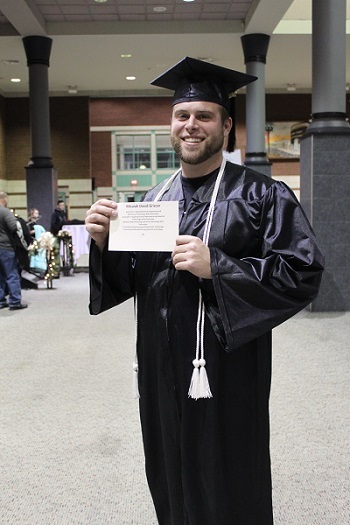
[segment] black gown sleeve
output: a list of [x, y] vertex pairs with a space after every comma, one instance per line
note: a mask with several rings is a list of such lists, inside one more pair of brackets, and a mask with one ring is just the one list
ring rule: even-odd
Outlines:
[[113, 307], [120, 304], [134, 295], [133, 286], [133, 258], [131, 254], [127, 252], [110, 252], [106, 246], [102, 253], [101, 253], [92, 239], [90, 248], [89, 261], [90, 297], [89, 306], [89, 310], [92, 315], [96, 315]]
[[317, 244], [314, 233], [303, 210], [291, 190], [282, 183], [274, 183], [266, 192], [260, 202], [260, 223], [259, 232], [261, 249], [260, 254], [240, 259], [227, 256], [223, 251], [214, 247], [210, 248], [211, 255], [212, 281], [217, 307], [210, 300], [207, 308], [209, 317], [226, 350], [230, 351], [262, 335], [294, 315], [305, 307], [316, 297], [320, 285], [323, 268], [323, 257]]

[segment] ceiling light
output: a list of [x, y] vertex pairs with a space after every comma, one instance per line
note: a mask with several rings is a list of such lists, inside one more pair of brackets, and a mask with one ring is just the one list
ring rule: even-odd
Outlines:
[[209, 62], [213, 62], [215, 60], [211, 57], [197, 57], [198, 60]]
[[159, 13], [167, 11], [167, 8], [163, 6], [157, 6], [153, 8], [153, 11]]
[[185, 2], [191, 2], [195, 0], [193, 0], [182, 0]]
[[21, 63], [17, 60], [11, 59], [5, 59], [1, 61], [3, 64], [8, 65], [18, 65]]
[[128, 76], [127, 75], [126, 80], [131, 81], [136, 80], [136, 77], [134, 76]]
[[21, 81], [21, 79], [17, 78], [13, 78], [12, 77], [11, 82], [16, 83], [22, 82]]
[[93, 0], [97, 3], [103, 3], [107, 2], [107, 0]]
[[77, 92], [77, 86], [75, 86], [69, 85], [68, 88], [68, 93], [71, 94], [76, 94]]
[[287, 91], [292, 92], [296, 91], [296, 84], [294, 83], [288, 83], [287, 86]]
[[131, 58], [132, 56], [131, 54], [123, 53], [125, 54], [121, 54], [120, 57], [123, 58]]

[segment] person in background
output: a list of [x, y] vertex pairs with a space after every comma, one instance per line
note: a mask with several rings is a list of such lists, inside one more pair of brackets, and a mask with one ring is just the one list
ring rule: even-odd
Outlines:
[[271, 472], [269, 445], [269, 399], [271, 379], [271, 330], [307, 306], [318, 294], [323, 268], [323, 258], [308, 220], [293, 192], [283, 183], [243, 166], [236, 165], [223, 158], [224, 145], [232, 127], [229, 94], [257, 78], [187, 57], [151, 83], [174, 91], [170, 133], [172, 145], [180, 160], [180, 169], [174, 175], [146, 193], [143, 202], [178, 201], [180, 234], [177, 238], [172, 252], [108, 251], [109, 219], [118, 217], [118, 203], [105, 199], [98, 200], [86, 213], [86, 227], [92, 239], [90, 257], [90, 313], [96, 315], [132, 297], [136, 300], [137, 326], [137, 360], [133, 367], [138, 376], [139, 405], [148, 482], [160, 525], [273, 525]]
[[14, 240], [15, 236], [19, 237], [22, 242], [23, 232], [21, 227], [14, 214], [7, 208], [8, 198], [6, 192], [0, 191], [0, 310], [9, 307], [10, 310], [19, 310], [27, 308], [27, 304], [22, 303], [20, 271], [14, 246]]
[[[31, 237], [31, 244], [35, 241], [39, 241], [41, 237], [46, 231], [44, 227], [38, 223], [41, 217], [40, 218], [39, 209], [33, 208], [29, 210], [27, 226], [29, 230]], [[45, 250], [40, 250], [36, 253], [30, 255], [30, 271], [35, 274], [41, 278], [44, 278], [47, 270], [47, 259]]]
[[32, 241], [36, 240], [35, 229], [34, 227], [40, 219], [41, 218], [39, 212], [39, 210], [35, 208], [31, 208], [29, 211], [28, 216], [27, 225], [31, 238]]
[[53, 235], [57, 236], [58, 232], [61, 230], [63, 225], [67, 223], [67, 216], [65, 210], [65, 204], [63, 200], [58, 200], [56, 209], [54, 211], [51, 217], [51, 225], [50, 230]]

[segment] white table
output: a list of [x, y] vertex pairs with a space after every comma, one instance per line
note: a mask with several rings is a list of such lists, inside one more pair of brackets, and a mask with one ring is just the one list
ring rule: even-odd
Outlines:
[[90, 237], [86, 229], [85, 225], [64, 225], [61, 229], [67, 231], [71, 234], [72, 238], [72, 242], [74, 253], [75, 264], [80, 257], [80, 256], [89, 253], [90, 241]]

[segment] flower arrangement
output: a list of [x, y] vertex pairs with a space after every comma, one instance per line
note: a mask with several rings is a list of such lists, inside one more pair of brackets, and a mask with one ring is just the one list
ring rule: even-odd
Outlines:
[[52, 279], [59, 276], [60, 268], [60, 263], [59, 244], [56, 238], [49, 232], [44, 232], [38, 240], [34, 240], [32, 244], [28, 248], [29, 255], [37, 255], [43, 252], [46, 252], [47, 268], [45, 275], [45, 279], [47, 283], [48, 288], [52, 288]]
[[59, 244], [56, 238], [49, 232], [45, 232], [39, 239], [39, 245], [44, 249], [46, 249], [47, 263], [47, 271], [45, 277], [48, 283], [48, 287], [51, 288], [52, 286], [52, 278], [59, 278], [60, 268], [60, 255]]
[[[28, 248], [29, 255], [34, 256], [46, 251], [47, 268], [45, 276], [48, 288], [52, 288], [52, 279], [59, 277], [61, 268], [65, 276], [68, 275], [70, 270], [74, 267], [74, 253], [71, 233], [65, 230], [59, 230], [57, 237], [49, 232], [44, 232], [38, 240], [34, 240], [32, 244]], [[60, 242], [62, 242], [63, 246], [60, 255]], [[62, 268], [61, 267], [61, 254], [62, 256]]]
[[50, 250], [54, 249], [55, 245], [56, 244], [57, 244], [56, 238], [49, 232], [44, 232], [41, 236], [38, 241], [39, 248], [45, 250]]

